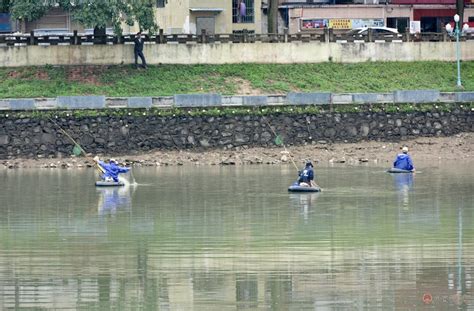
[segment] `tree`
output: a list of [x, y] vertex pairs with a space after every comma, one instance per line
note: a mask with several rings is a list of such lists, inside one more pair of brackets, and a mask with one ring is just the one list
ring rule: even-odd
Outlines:
[[278, 0], [270, 0], [269, 2], [268, 15], [268, 32], [271, 33], [278, 33]]
[[0, 13], [5, 13], [10, 11], [10, 0], [0, 0]]
[[38, 19], [45, 14], [48, 9], [49, 9], [50, 5], [41, 1], [29, 0], [11, 0], [10, 7], [10, 12], [13, 18], [15, 19], [32, 21]]
[[12, 4], [11, 9], [12, 17], [16, 19], [32, 21], [38, 19], [42, 16], [50, 9], [54, 7], [59, 7], [71, 13], [73, 19], [87, 27], [98, 29], [112, 26], [117, 34], [121, 34], [121, 24], [124, 22], [129, 25], [133, 25], [137, 21], [141, 30], [155, 32], [158, 28], [154, 18], [154, 0], [52, 0], [11, 0]]

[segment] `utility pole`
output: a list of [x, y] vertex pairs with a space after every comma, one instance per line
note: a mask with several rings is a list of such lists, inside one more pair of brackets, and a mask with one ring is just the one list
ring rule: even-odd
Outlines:
[[279, 0], [268, 0], [268, 6], [269, 4], [268, 11], [268, 33], [271, 33], [276, 34], [278, 31], [278, 8]]
[[464, 8], [464, 0], [456, 0], [456, 12], [459, 16], [460, 17], [461, 25], [463, 24]]

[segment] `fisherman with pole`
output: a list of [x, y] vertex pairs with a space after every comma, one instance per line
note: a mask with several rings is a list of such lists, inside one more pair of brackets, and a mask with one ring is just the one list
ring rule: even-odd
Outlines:
[[101, 179], [107, 182], [119, 182], [118, 175], [120, 174], [129, 172], [130, 168], [121, 166], [119, 166], [117, 161], [114, 159], [110, 159], [108, 164], [103, 161], [100, 161], [99, 157], [95, 155], [94, 160], [97, 164], [99, 166], [104, 170], [104, 172], [101, 176]]
[[313, 165], [311, 161], [307, 161], [303, 170], [299, 172], [299, 176], [298, 181], [299, 186], [308, 187], [314, 187], [316, 186], [314, 182], [314, 174]]
[[[114, 159], [110, 159], [108, 164], [100, 160], [98, 156], [92, 158], [96, 164], [98, 170], [101, 175], [101, 179], [106, 182], [114, 182], [119, 183], [118, 175], [120, 174], [129, 172], [130, 168], [119, 166], [117, 161]], [[85, 157], [90, 158], [80, 144], [75, 140], [57, 123], [51, 118], [48, 119], [57, 126], [62, 133], [71, 140], [71, 142], [75, 144], [75, 149], [78, 149], [78, 154], [82, 153]]]

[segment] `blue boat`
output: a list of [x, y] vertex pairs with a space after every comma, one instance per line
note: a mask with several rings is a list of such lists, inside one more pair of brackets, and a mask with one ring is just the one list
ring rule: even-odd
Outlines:
[[386, 171], [389, 173], [413, 173], [413, 171], [411, 170], [407, 170], [395, 168], [392, 168]]
[[100, 187], [117, 187], [124, 186], [124, 183], [120, 181], [118, 182], [110, 181], [106, 181], [100, 180], [102, 181], [96, 181], [95, 186]]
[[320, 192], [322, 188], [318, 187], [301, 186], [296, 182], [292, 184], [288, 189], [289, 192]]

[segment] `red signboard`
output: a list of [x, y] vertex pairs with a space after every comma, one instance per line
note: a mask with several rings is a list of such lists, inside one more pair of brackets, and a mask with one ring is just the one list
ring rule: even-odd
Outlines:
[[421, 4], [456, 4], [456, 0], [393, 0], [389, 3], [396, 4], [408, 4], [412, 5]]
[[414, 16], [413, 20], [417, 21], [421, 20], [422, 17], [452, 17], [456, 14], [456, 10], [454, 9], [415, 9], [413, 15]]

